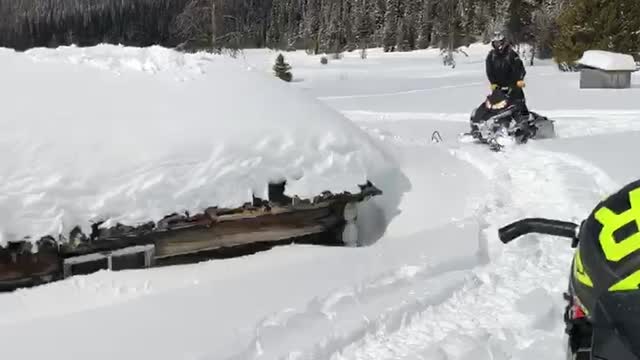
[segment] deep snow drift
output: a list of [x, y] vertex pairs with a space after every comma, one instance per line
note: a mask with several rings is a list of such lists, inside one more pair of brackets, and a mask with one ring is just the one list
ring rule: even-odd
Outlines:
[[[545, 236], [530, 236], [506, 247], [499, 243], [496, 228], [528, 215], [578, 221], [605, 195], [640, 175], [639, 167], [629, 166], [628, 158], [640, 150], [639, 78], [634, 74], [632, 90], [580, 90], [578, 73], [560, 73], [554, 64], [538, 61], [528, 70], [526, 94], [530, 108], [557, 120], [558, 138], [516, 146], [503, 153], [493, 153], [478, 145], [458, 143], [457, 134], [467, 130], [469, 113], [489, 92], [483, 69], [487, 46], [475, 45], [458, 57], [456, 69], [444, 68], [436, 50], [386, 54], [374, 49], [364, 61], [355, 52], [321, 66], [318, 57], [298, 52], [284, 54], [293, 67], [295, 83], [282, 85], [296, 88], [338, 109], [377, 140], [411, 181], [411, 190], [401, 199], [399, 215], [393, 219], [384, 237], [370, 247], [342, 249], [292, 246], [237, 259], [145, 271], [103, 272], [0, 296], [0, 337], [4, 356], [28, 359], [54, 358], [131, 359], [244, 359], [509, 360], [564, 359], [562, 309], [572, 252], [567, 241]], [[268, 76], [277, 52], [249, 50], [235, 63]], [[123, 70], [121, 77], [164, 75]], [[431, 141], [435, 130], [441, 134], [444, 142]], [[87, 66], [69, 67], [70, 71], [83, 71]]]
[[274, 78], [248, 70], [233, 60], [201, 54], [186, 55], [162, 48], [137, 49], [103, 45], [88, 49], [67, 47], [56, 50], [35, 49], [24, 53], [0, 51], [0, 75], [3, 79], [0, 146], [1, 160], [0, 235], [3, 242], [30, 236], [34, 241], [45, 235], [67, 234], [76, 225], [82, 226], [87, 234], [91, 221], [106, 221], [104, 227], [118, 223], [133, 225], [156, 220], [174, 212], [200, 212], [209, 206], [236, 207], [251, 200], [252, 194], [265, 198], [269, 181], [287, 180], [287, 194], [310, 198], [326, 190], [334, 192], [359, 192], [357, 185], [369, 180], [385, 191], [384, 206], [392, 212], [408, 184], [394, 162], [366, 133], [331, 109]]
[[37, 62], [79, 64], [110, 71], [117, 74], [121, 74], [130, 70], [139, 71], [151, 74], [163, 73], [168, 74], [178, 80], [186, 80], [195, 78], [205, 73], [208, 65], [215, 59], [220, 60], [217, 56], [203, 52], [188, 54], [177, 52], [171, 49], [158, 46], [153, 46], [145, 48], [118, 46], [107, 44], [103, 44], [92, 47], [80, 48], [74, 46], [62, 46], [54, 49], [50, 48], [33, 48], [23, 53]]

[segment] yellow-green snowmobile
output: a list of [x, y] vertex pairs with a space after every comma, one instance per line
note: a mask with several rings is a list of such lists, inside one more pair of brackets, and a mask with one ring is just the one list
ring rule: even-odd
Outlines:
[[565, 295], [567, 305], [564, 318], [568, 336], [567, 359], [584, 360], [640, 360], [640, 180], [626, 186], [600, 203], [580, 225], [569, 222], [537, 218], [524, 219], [508, 225], [499, 230], [499, 236], [502, 242], [507, 243], [525, 234], [534, 233], [552, 235], [572, 239], [572, 245], [576, 250], [572, 263], [568, 291]]

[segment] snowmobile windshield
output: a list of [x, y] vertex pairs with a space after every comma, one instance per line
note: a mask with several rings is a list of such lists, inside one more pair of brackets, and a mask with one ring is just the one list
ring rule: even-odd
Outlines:
[[489, 95], [487, 99], [490, 103], [494, 104], [499, 103], [505, 101], [505, 103], [508, 99], [508, 98], [507, 94], [508, 90], [496, 89]]
[[594, 332], [592, 350], [593, 359], [610, 360], [640, 360], [640, 291], [619, 291], [615, 292], [609, 292], [600, 297], [594, 313]]
[[501, 110], [505, 108], [509, 105], [509, 98], [507, 94], [508, 90], [496, 89], [488, 96], [485, 105], [487, 109], [492, 110]]

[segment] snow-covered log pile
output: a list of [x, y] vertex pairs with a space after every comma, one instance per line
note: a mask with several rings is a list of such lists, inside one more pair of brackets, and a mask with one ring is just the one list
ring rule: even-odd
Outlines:
[[172, 214], [155, 223], [150, 222], [137, 226], [127, 226], [120, 224], [102, 229], [99, 222], [92, 226], [92, 233], [87, 236], [76, 226], [67, 242], [60, 243], [50, 236], [41, 239], [35, 243], [39, 251], [35, 252], [32, 243], [25, 241], [10, 242], [6, 248], [0, 248], [0, 291], [14, 290], [19, 287], [36, 285], [80, 274], [88, 274], [102, 269], [119, 270], [192, 263], [210, 259], [247, 255], [279, 245], [296, 243], [333, 246], [358, 245], [357, 208], [359, 204], [382, 194], [371, 182], [361, 186], [361, 191], [355, 195], [350, 193], [334, 194], [327, 192], [312, 199], [289, 198], [280, 192], [285, 188], [280, 184], [270, 185], [269, 201], [254, 197], [253, 202], [234, 209], [209, 208], [198, 214]]
[[[408, 183], [391, 158], [362, 130], [338, 114], [273, 77], [243, 68], [234, 60], [202, 54], [181, 54], [162, 48], [138, 49], [106, 45], [85, 49], [69, 47], [54, 50], [36, 49], [22, 54], [6, 50], [0, 52], [0, 75], [3, 79], [0, 145], [0, 175], [0, 243], [4, 246], [22, 243], [20, 249], [38, 250], [38, 244], [42, 239], [53, 248], [69, 247], [115, 233], [121, 238], [158, 228], [170, 214], [209, 214], [212, 208], [239, 209], [257, 199], [269, 199], [269, 184], [287, 183], [284, 196], [294, 199], [316, 199], [324, 193], [355, 195], [346, 202], [359, 202], [362, 194], [371, 195], [357, 185], [368, 183], [385, 193], [370, 205], [381, 207], [389, 214], [393, 214]], [[188, 216], [180, 221], [192, 222], [192, 216]], [[312, 207], [323, 203], [310, 201]]]

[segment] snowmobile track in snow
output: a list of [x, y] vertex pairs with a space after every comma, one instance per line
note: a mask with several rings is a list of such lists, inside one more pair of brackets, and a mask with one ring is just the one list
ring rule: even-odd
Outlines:
[[430, 88], [419, 89], [382, 93], [361, 94], [349, 95], [327, 96], [317, 98], [324, 101], [337, 100], [351, 99], [372, 98], [377, 98], [382, 97], [382, 98], [412, 94], [427, 92], [440, 91], [450, 89], [470, 87], [478, 86], [485, 84], [481, 82], [472, 82], [470, 83], [461, 84], [455, 85], [447, 85]]
[[[477, 265], [476, 258], [465, 258], [457, 260], [427, 265], [405, 265], [371, 279], [367, 282], [356, 286], [350, 286], [334, 292], [325, 297], [315, 298], [302, 310], [286, 309], [263, 320], [256, 328], [255, 337], [247, 350], [232, 357], [227, 360], [254, 359], [279, 359], [283, 358], [304, 359], [329, 359], [353, 343], [357, 343], [377, 333], [398, 331], [411, 319], [427, 307], [436, 306], [446, 301], [467, 282], [470, 275], [470, 269]], [[315, 343], [308, 343], [309, 334], [314, 334]], [[402, 303], [397, 303], [398, 293], [404, 294]], [[297, 349], [292, 352], [292, 343]]]
[[478, 267], [459, 289], [453, 292], [451, 297], [437, 304], [429, 304], [403, 327], [391, 332], [380, 331], [347, 348], [333, 359], [508, 359], [526, 355], [544, 346], [562, 358], [562, 298], [572, 253], [571, 249], [559, 240], [544, 236], [533, 236], [509, 247], [502, 245], [497, 238], [497, 228], [509, 222], [527, 216], [541, 216], [570, 220], [585, 217], [597, 201], [618, 186], [604, 172], [584, 161], [570, 155], [540, 150], [533, 145], [512, 149], [508, 152], [495, 154], [472, 145], [451, 149], [454, 155], [476, 167], [494, 184], [495, 190], [485, 198], [485, 204], [478, 203], [479, 222], [486, 224], [482, 235], [488, 243], [490, 260], [488, 264]]
[[[640, 111], [632, 110], [542, 110], [534, 109], [537, 113], [555, 121], [556, 133], [556, 138], [571, 138], [620, 133], [632, 131], [640, 131]], [[351, 110], [342, 112], [347, 117], [365, 126], [369, 131], [377, 132], [384, 131], [374, 127], [376, 123], [381, 124], [408, 121], [417, 121], [434, 122], [434, 129], [438, 130], [437, 123], [463, 124], [466, 132], [470, 113], [443, 113], [421, 112], [380, 112]], [[420, 141], [424, 144], [428, 144], [427, 134], [422, 134], [424, 138]], [[445, 136], [445, 141], [450, 139]]]

